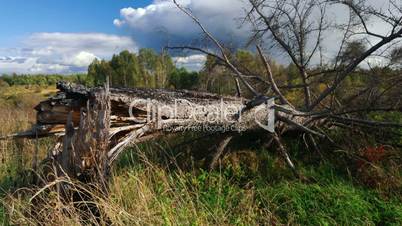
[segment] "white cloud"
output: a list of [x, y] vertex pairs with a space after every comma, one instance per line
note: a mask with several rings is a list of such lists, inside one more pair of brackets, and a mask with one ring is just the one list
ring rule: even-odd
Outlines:
[[176, 64], [177, 67], [183, 67], [189, 70], [194, 71], [199, 71], [204, 65], [206, 60], [206, 56], [201, 54], [194, 54], [196, 55], [192, 55], [184, 57], [174, 57], [173, 60]]
[[[152, 4], [142, 8], [127, 7], [120, 10], [120, 18], [114, 20], [115, 26], [128, 28], [131, 32], [134, 38], [142, 44], [146, 46], [154, 47], [158, 49], [162, 46], [168, 45], [196, 45], [200, 43], [194, 40], [202, 40], [203, 36], [200, 30], [189, 17], [182, 12], [173, 4], [172, 0], [154, 0]], [[252, 33], [248, 23], [240, 24], [241, 19], [250, 8], [248, 4], [248, 0], [177, 0], [182, 6], [191, 10], [191, 11], [215, 37], [224, 42], [232, 44], [236, 48], [244, 44]], [[330, 60], [336, 55], [343, 35], [338, 31], [332, 30], [324, 33], [324, 38], [322, 46], [324, 51], [323, 59]], [[337, 24], [346, 22], [350, 11], [344, 6], [329, 4], [327, 11], [327, 21], [333, 24]], [[369, 22], [369, 28], [374, 32], [386, 35], [386, 31], [390, 28], [374, 19]], [[291, 59], [277, 49], [271, 49], [270, 54], [281, 63], [289, 63]], [[366, 3], [377, 9], [381, 8], [386, 11], [387, 6], [383, 1], [373, 0], [367, 0]], [[312, 63], [318, 63], [321, 57], [317, 54], [312, 57]], [[311, 46], [315, 44], [315, 40], [311, 40], [307, 45], [311, 50]], [[318, 18], [318, 11], [313, 11], [313, 19]], [[271, 44], [270, 38], [265, 36], [267, 45]], [[370, 41], [374, 42], [379, 40], [371, 38]]]
[[[117, 27], [128, 28], [133, 37], [93, 33], [36, 33], [29, 36], [16, 48], [0, 49], [0, 73], [16, 72], [23, 73], [33, 73], [33, 71], [49, 73], [68, 73], [86, 70], [86, 66], [95, 58], [109, 58], [112, 54], [117, 53], [125, 49], [132, 51], [137, 51], [137, 46], [133, 39], [141, 43], [141, 47], [154, 47], [158, 50], [167, 44], [174, 45], [184, 44], [189, 45], [197, 44], [193, 40], [202, 40], [201, 31], [188, 16], [183, 13], [169, 0], [154, 0], [152, 4], [142, 8], [127, 7], [120, 10], [120, 17], [113, 20], [113, 24]], [[231, 47], [238, 47], [246, 41], [251, 34], [249, 25], [245, 24], [239, 28], [240, 18], [244, 17], [245, 9], [249, 8], [245, 0], [178, 0], [181, 5], [191, 10], [216, 38], [234, 45]], [[324, 35], [324, 59], [332, 59], [335, 54], [341, 38], [339, 32], [332, 32]], [[205, 60], [199, 55], [194, 55], [187, 57], [175, 57], [178, 67], [182, 66], [194, 70], [201, 68]], [[349, 11], [344, 7], [335, 7], [327, 11], [329, 20], [337, 24], [347, 17]], [[286, 63], [290, 60], [281, 53], [283, 52], [270, 49], [270, 54], [281, 63]], [[372, 20], [369, 26], [374, 32], [384, 33], [387, 27]], [[377, 7], [382, 7], [380, 1], [366, 0]], [[313, 61], [318, 63], [319, 57], [314, 56]]]
[[124, 25], [125, 23], [125, 22], [118, 19], [114, 19], [113, 22], [114, 25], [118, 27], [120, 27]]
[[92, 53], [87, 52], [85, 51], [81, 51], [81, 52], [74, 56], [71, 61], [71, 64], [78, 67], [85, 67], [89, 65], [93, 60], [98, 58], [97, 56]]
[[[142, 8], [136, 8], [128, 7], [120, 10], [120, 18], [113, 21], [115, 27], [127, 27], [131, 32], [135, 40], [140, 41], [142, 45], [159, 49], [168, 43], [171, 45], [191, 43], [201, 37], [201, 32], [191, 19], [177, 8], [171, 0], [154, 0], [152, 4]], [[213, 35], [223, 41], [238, 46], [245, 41], [250, 33], [247, 26], [240, 27], [238, 19], [242, 17], [244, 8], [246, 4], [239, 0], [177, 0], [184, 7], [191, 9], [192, 13], [199, 18], [202, 22]], [[196, 71], [200, 70], [204, 65], [206, 59], [205, 55], [198, 54], [191, 55], [183, 57], [184, 56], [172, 57], [177, 67], [183, 67], [189, 70]]]
[[[34, 58], [25, 58], [24, 62], [11, 62], [8, 60], [6, 60], [0, 59], [0, 73], [28, 73], [32, 67], [36, 63], [36, 59]], [[10, 58], [8, 57], [1, 57], [4, 58]]]
[[0, 49], [0, 73], [10, 73], [14, 72], [21, 73], [69, 73], [86, 71], [88, 65], [96, 58], [100, 58], [105, 59], [109, 58], [114, 54], [126, 49], [130, 51], [137, 51], [137, 45], [130, 37], [104, 34], [102, 33], [35, 33], [26, 38], [21, 44], [22, 47], [18, 48]]
[[[143, 44], [160, 47], [160, 45], [165, 45], [167, 41], [172, 42], [187, 42], [200, 37], [200, 30], [189, 17], [184, 14], [173, 4], [171, 0], [155, 0], [153, 3], [143, 8], [136, 8], [128, 7], [120, 10], [120, 19], [115, 19], [114, 24], [118, 27], [125, 25], [131, 30], [136, 40], [140, 40], [145, 43]], [[178, 2], [183, 6], [192, 10], [193, 14], [199, 18], [209, 31], [222, 40], [236, 44], [240, 41], [244, 41], [249, 33], [247, 26], [239, 28], [238, 20], [242, 15], [243, 9], [246, 5], [242, 1], [234, 0], [182, 0]]]
[[69, 67], [64, 65], [56, 64], [46, 64], [34, 63], [28, 70], [29, 73], [34, 73], [32, 74], [39, 73], [61, 73], [69, 70]]

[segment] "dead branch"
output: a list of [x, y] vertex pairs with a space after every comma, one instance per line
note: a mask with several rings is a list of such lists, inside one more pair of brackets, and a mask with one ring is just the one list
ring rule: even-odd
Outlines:
[[217, 165], [219, 160], [223, 154], [225, 150], [225, 149], [231, 140], [232, 140], [233, 136], [229, 135], [229, 136], [224, 137], [219, 144], [216, 150], [216, 151], [213, 155], [212, 160], [211, 160], [208, 168], [211, 170], [215, 169]]

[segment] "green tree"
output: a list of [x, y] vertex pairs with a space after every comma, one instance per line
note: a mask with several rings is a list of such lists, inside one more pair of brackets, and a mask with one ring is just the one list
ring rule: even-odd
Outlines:
[[199, 74], [196, 72], [188, 72], [185, 68], [181, 68], [172, 72], [169, 76], [169, 85], [176, 89], [193, 89], [198, 86], [199, 78]]
[[102, 85], [106, 82], [106, 78], [108, 74], [110, 77], [112, 73], [113, 75], [113, 70], [108, 62], [104, 60], [100, 60], [96, 59], [89, 65], [88, 70], [88, 76], [91, 82], [92, 83], [97, 86]]
[[138, 79], [138, 75], [140, 72], [138, 60], [137, 56], [133, 53], [128, 52], [130, 51], [125, 50], [118, 55], [113, 55], [113, 56], [109, 64], [112, 69], [111, 77], [111, 81], [112, 85], [117, 86], [129, 87], [133, 87], [141, 85]]
[[92, 80], [94, 85], [100, 85], [104, 83], [107, 74], [110, 76], [110, 80], [111, 86], [134, 87], [164, 88], [167, 84], [167, 76], [176, 69], [170, 56], [163, 54], [159, 55], [153, 49], [141, 49], [138, 54], [132, 53], [126, 50], [114, 55], [110, 61], [101, 60], [95, 59], [89, 67], [88, 70], [88, 77]]
[[145, 86], [150, 87], [160, 88], [165, 87], [168, 79], [168, 75], [176, 69], [170, 56], [163, 53], [159, 55], [152, 49], [145, 48], [140, 50], [138, 56], [141, 67], [141, 75], [142, 79], [145, 83]]
[[[208, 55], [204, 67], [200, 73], [200, 89], [206, 91], [222, 94], [234, 95], [236, 92], [236, 84], [233, 78], [233, 72], [226, 67], [218, 60]], [[253, 78], [248, 79], [249, 83], [255, 87], [259, 92], [264, 93], [267, 91], [267, 86], [263, 83], [259, 82], [260, 79], [267, 80], [267, 76], [264, 65], [258, 55], [252, 52], [245, 50], [239, 50], [231, 55], [231, 60], [235, 65], [243, 74], [252, 75]], [[285, 68], [281, 65], [277, 64], [274, 60], [270, 59], [269, 60], [270, 65], [275, 78], [278, 83], [283, 83], [287, 80]], [[244, 96], [249, 96], [251, 95], [241, 82], [240, 85]]]
[[363, 55], [367, 48], [365, 44], [362, 40], [355, 40], [348, 43], [347, 44], [345, 48], [342, 52], [340, 56], [341, 65], [342, 64], [346, 65], [348, 64], [357, 58]]

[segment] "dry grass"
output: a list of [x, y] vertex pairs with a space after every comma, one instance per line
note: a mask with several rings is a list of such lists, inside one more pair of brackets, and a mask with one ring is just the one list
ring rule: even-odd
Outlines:
[[[33, 89], [22, 87], [0, 87], [0, 136], [11, 134], [29, 129], [36, 120], [36, 114], [33, 108], [39, 102], [46, 97], [40, 93], [35, 93]], [[32, 160], [33, 154], [35, 153], [36, 141], [20, 140], [0, 140], [0, 159], [2, 163], [8, 162], [13, 159], [18, 161], [22, 164], [18, 167], [26, 166], [28, 161]], [[44, 143], [42, 141], [39, 145], [39, 149], [45, 148], [41, 146]], [[47, 88], [43, 90], [51, 91]]]
[[[92, 202], [74, 202], [64, 203], [54, 190], [58, 183], [66, 183], [71, 185], [73, 190], [80, 191], [87, 190], [87, 186], [72, 182], [66, 178], [57, 180], [41, 188], [19, 190], [12, 194], [8, 194], [4, 203], [8, 213], [10, 223], [14, 225], [79, 225], [84, 224], [106, 225], [110, 223], [114, 225], [231, 225], [240, 223], [248, 225], [269, 224], [273, 216], [269, 211], [260, 208], [255, 199], [255, 195], [252, 189], [244, 189], [229, 186], [229, 182], [222, 175], [206, 176], [202, 180], [197, 176], [178, 171], [174, 173], [145, 161], [143, 163], [146, 168], [128, 171], [119, 175], [114, 175], [110, 190], [110, 194], [107, 198], [90, 190], [93, 198]], [[95, 204], [103, 214], [102, 219], [76, 208], [76, 204], [87, 205]]]

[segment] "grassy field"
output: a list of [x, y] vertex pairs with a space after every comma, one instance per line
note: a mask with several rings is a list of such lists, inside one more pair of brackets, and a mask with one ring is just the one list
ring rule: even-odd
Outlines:
[[[357, 145], [349, 150], [323, 150], [319, 153], [307, 151], [302, 147], [300, 138], [293, 138], [287, 144], [299, 170], [306, 179], [302, 181], [294, 178], [284, 163], [274, 150], [267, 150], [256, 145], [247, 148], [240, 145], [231, 147], [231, 151], [223, 160], [220, 168], [213, 172], [206, 171], [199, 167], [202, 163], [199, 156], [204, 147], [194, 148], [176, 144], [185, 138], [168, 138], [131, 148], [122, 156], [114, 167], [108, 198], [95, 194], [94, 202], [107, 218], [104, 222], [115, 225], [402, 225], [402, 150], [391, 147], [365, 144]], [[84, 215], [71, 204], [62, 203], [51, 189], [54, 184], [48, 184], [48, 190], [30, 186], [35, 159], [43, 159], [54, 141], [50, 138], [38, 141], [6, 140], [0, 142], [0, 200], [0, 223], [7, 225], [80, 225], [80, 216]], [[29, 128], [35, 120], [33, 106], [56, 91], [51, 87], [1, 87], [0, 92], [0, 135], [8, 134]], [[29, 200], [34, 196], [43, 202], [33, 203]], [[89, 214], [88, 219], [96, 223], [95, 219]], [[67, 181], [78, 188], [82, 185]], [[377, 151], [382, 153], [371, 158]]]

